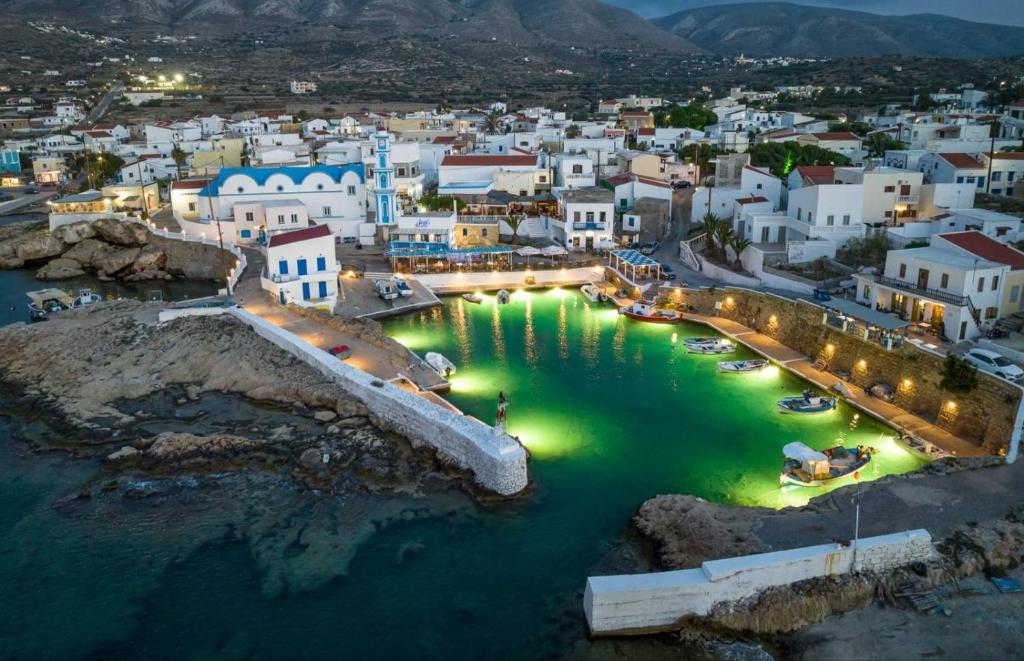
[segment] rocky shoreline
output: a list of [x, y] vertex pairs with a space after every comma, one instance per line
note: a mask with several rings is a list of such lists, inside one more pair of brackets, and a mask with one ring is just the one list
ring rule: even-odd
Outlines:
[[[93, 271], [100, 280], [119, 279], [128, 282], [181, 279], [214, 280], [223, 278], [219, 248], [197, 243], [171, 240], [156, 236], [140, 223], [106, 218], [90, 222], [79, 222], [61, 226], [50, 232], [44, 223], [24, 223], [7, 227], [0, 237], [0, 269], [13, 269], [42, 264], [36, 273], [37, 279], [50, 281], [73, 278]], [[232, 254], [224, 258], [231, 264], [235, 259]]]
[[[952, 599], [960, 580], [976, 575], [1004, 575], [1024, 562], [1024, 500], [1019, 482], [1023, 469], [1006, 465], [996, 458], [941, 459], [912, 474], [886, 477], [876, 482], [849, 487], [813, 499], [804, 507], [781, 510], [716, 504], [686, 495], [660, 495], [645, 502], [631, 520], [631, 531], [640, 535], [651, 557], [645, 559], [661, 570], [694, 568], [706, 560], [759, 553], [833, 541], [847, 544], [852, 536], [851, 499], [856, 489], [866, 504], [860, 533], [864, 536], [925, 526], [938, 541], [936, 558], [925, 567], [905, 568], [882, 574], [868, 572], [809, 580], [763, 591], [756, 598], [720, 605], [707, 617], [685, 621], [671, 637], [690, 643], [718, 639], [753, 641], [789, 652], [809, 645], [815, 625], [828, 629], [827, 619], [846, 613], [856, 613], [874, 603], [887, 607], [907, 608], [896, 596], [896, 586], [909, 582]], [[894, 650], [889, 658], [898, 658], [900, 653]]]
[[[14, 324], [1, 328], [0, 381], [8, 404], [35, 415], [45, 414], [47, 425], [59, 432], [35, 443], [35, 450], [59, 450], [76, 456], [102, 459], [107, 475], [175, 478], [243, 471], [264, 471], [287, 476], [305, 487], [340, 492], [398, 492], [411, 494], [456, 488], [481, 497], [470, 476], [438, 458], [436, 454], [382, 429], [368, 410], [335, 383], [328, 382], [304, 364], [258, 337], [231, 316], [189, 317], [162, 324], [155, 323], [159, 306], [129, 301], [96, 304], [37, 325]], [[217, 423], [202, 405], [208, 397], [239, 396], [250, 402], [277, 407], [276, 426]]]

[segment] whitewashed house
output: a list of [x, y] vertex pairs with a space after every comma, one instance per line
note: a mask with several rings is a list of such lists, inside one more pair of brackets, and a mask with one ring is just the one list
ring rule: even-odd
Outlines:
[[593, 250], [603, 244], [607, 245], [613, 242], [615, 211], [614, 192], [601, 188], [558, 189], [555, 194], [559, 202], [559, 217], [551, 219], [551, 225], [554, 231], [554, 237], [569, 249], [574, 251]]
[[886, 167], [867, 168], [863, 167], [838, 167], [834, 169], [835, 184], [861, 185], [863, 189], [861, 215], [862, 222], [869, 225], [897, 225], [917, 219], [923, 180], [923, 173]]
[[561, 188], [581, 188], [592, 187], [596, 185], [596, 177], [593, 161], [587, 156], [580, 154], [563, 154], [554, 155], [555, 185]]
[[746, 164], [740, 171], [739, 186], [729, 186], [697, 187], [693, 193], [691, 209], [691, 222], [700, 222], [709, 211], [720, 219], [731, 219], [735, 209], [735, 200], [752, 196], [766, 197], [777, 210], [781, 203], [783, 187], [782, 180], [765, 170]]
[[264, 250], [267, 264], [265, 270], [261, 275], [261, 284], [281, 305], [292, 303], [305, 307], [323, 307], [331, 312], [337, 302], [340, 266], [336, 259], [334, 238], [326, 225], [319, 225], [314, 227], [276, 234], [270, 237]]

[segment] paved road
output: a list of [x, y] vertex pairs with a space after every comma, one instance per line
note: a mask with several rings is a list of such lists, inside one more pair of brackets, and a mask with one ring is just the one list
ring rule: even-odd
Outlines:
[[36, 194], [24, 194], [20, 189], [13, 192], [18, 196], [13, 200], [0, 203], [0, 216], [11, 214], [21, 211], [25, 211], [29, 208], [43, 203], [58, 194], [57, 188], [42, 189]]
[[97, 105], [91, 110], [86, 119], [86, 123], [95, 123], [105, 114], [114, 100], [121, 95], [125, 87], [123, 83], [116, 83], [111, 88], [101, 99]]

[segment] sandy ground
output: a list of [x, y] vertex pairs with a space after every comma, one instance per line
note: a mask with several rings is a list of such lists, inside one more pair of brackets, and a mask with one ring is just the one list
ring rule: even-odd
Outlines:
[[[939, 614], [923, 614], [912, 611], [873, 607], [832, 618], [804, 630], [791, 638], [793, 649], [787, 656], [805, 661], [886, 660], [919, 659], [995, 660], [1024, 658], [1024, 594], [1000, 594], [992, 583], [983, 577], [975, 576], [961, 581], [959, 589], [941, 603], [952, 611], [949, 617]], [[1017, 569], [1011, 575], [1024, 582], [1024, 569]]]

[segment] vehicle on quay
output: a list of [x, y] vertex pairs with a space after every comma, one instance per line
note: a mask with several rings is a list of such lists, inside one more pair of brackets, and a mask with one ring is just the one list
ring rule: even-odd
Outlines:
[[981, 370], [1015, 383], [1024, 378], [1024, 371], [1005, 357], [993, 351], [978, 348], [974, 348], [965, 353], [964, 358]]

